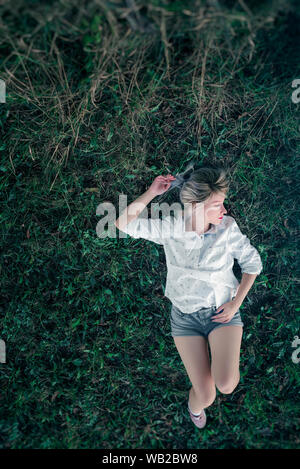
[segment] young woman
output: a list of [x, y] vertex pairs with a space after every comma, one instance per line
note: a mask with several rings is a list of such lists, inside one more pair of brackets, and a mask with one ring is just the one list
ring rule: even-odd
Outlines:
[[[257, 276], [262, 270], [262, 264], [259, 252], [251, 245], [247, 236], [242, 234], [234, 218], [228, 215], [224, 203], [229, 188], [228, 171], [221, 166], [206, 166], [196, 170], [186, 171], [176, 177], [169, 175], [156, 177], [148, 190], [135, 201], [129, 205], [115, 223], [118, 229], [135, 238], [144, 238], [164, 246], [168, 271], [165, 294], [172, 304], [170, 317], [171, 333], [192, 385], [189, 392], [188, 409], [191, 420], [199, 429], [206, 425], [206, 414], [204, 409], [210, 406], [215, 400], [217, 387], [221, 393], [231, 394], [240, 380], [239, 365], [240, 351], [243, 329], [239, 308]], [[167, 215], [161, 220], [157, 218], [143, 218], [138, 216], [154, 198], [170, 190], [172, 186], [180, 188], [180, 200], [185, 210], [174, 210], [174, 216]], [[238, 260], [242, 273], [242, 279], [240, 285], [233, 273], [234, 257]], [[211, 364], [209, 357], [208, 343], [211, 351]]]

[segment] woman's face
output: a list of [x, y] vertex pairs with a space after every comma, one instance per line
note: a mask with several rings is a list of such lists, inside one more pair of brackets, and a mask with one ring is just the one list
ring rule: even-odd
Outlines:
[[204, 202], [195, 204], [195, 213], [202, 213], [204, 217], [204, 226], [210, 223], [216, 225], [220, 224], [224, 216], [227, 212], [226, 208], [224, 207], [223, 203], [226, 198], [226, 193], [218, 192], [219, 193], [214, 193], [206, 200]]

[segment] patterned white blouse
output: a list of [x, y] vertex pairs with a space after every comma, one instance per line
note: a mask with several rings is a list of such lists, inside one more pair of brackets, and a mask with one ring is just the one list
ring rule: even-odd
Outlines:
[[261, 258], [256, 248], [250, 244], [248, 237], [242, 233], [233, 217], [225, 215], [219, 225], [210, 224], [210, 228], [206, 233], [199, 235], [193, 231], [185, 231], [185, 225], [183, 211], [176, 211], [173, 216], [168, 216], [162, 219], [156, 218], [143, 218], [139, 216], [121, 230], [134, 238], [143, 238], [164, 246], [167, 266], [167, 281], [164, 295], [178, 308], [184, 313], [192, 313], [203, 307], [219, 306], [226, 302], [231, 301], [236, 294], [240, 285], [232, 270], [235, 257], [241, 269], [241, 273], [260, 274], [262, 270], [262, 263]]

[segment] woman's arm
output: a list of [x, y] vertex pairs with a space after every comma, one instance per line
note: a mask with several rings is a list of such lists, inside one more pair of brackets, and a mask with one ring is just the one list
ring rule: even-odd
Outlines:
[[254, 282], [257, 275], [258, 274], [253, 274], [243, 273], [242, 275], [242, 279], [235, 297], [232, 301], [238, 306], [238, 309], [240, 307], [243, 301]]
[[130, 222], [138, 217], [138, 216], [148, 204], [156, 196], [150, 191], [150, 187], [149, 189], [128, 206], [125, 210], [120, 216], [114, 223], [116, 227], [122, 231], [122, 228], [125, 228]]
[[124, 228], [132, 221], [138, 217], [138, 216], [151, 201], [155, 197], [167, 191], [175, 177], [171, 175], [165, 176], [157, 176], [151, 185], [145, 193], [144, 193], [128, 206], [125, 210], [114, 223], [116, 227], [122, 231], [122, 228]]

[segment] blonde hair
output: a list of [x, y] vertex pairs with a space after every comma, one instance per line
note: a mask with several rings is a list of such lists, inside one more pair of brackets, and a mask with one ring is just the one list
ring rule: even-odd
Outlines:
[[179, 197], [182, 204], [189, 203], [197, 203], [205, 201], [214, 193], [222, 192], [226, 193], [229, 189], [229, 174], [228, 169], [222, 166], [205, 166], [196, 170], [195, 170], [181, 188]]

